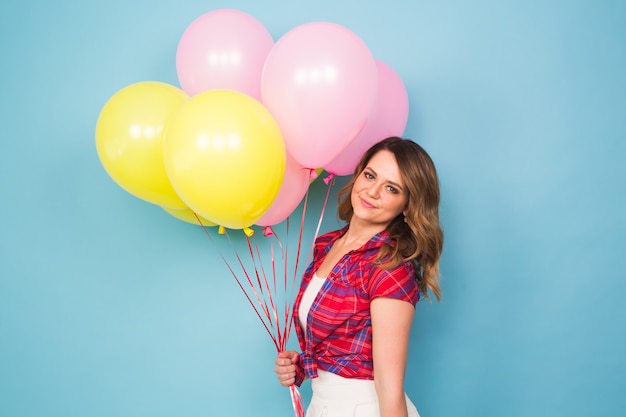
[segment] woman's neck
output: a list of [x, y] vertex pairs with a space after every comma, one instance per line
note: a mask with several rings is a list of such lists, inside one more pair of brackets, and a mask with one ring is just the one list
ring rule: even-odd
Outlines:
[[366, 243], [377, 234], [385, 230], [385, 227], [378, 225], [363, 225], [360, 221], [353, 219], [350, 223], [348, 229], [345, 234], [341, 237], [343, 245], [354, 247], [360, 247]]

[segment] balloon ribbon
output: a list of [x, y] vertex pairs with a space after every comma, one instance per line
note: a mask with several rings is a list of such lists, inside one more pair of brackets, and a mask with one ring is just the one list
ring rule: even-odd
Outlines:
[[[285, 351], [294, 320], [293, 301], [286, 296], [298, 287], [298, 273], [309, 194], [308, 189], [304, 198], [292, 279], [288, 280], [289, 261], [288, 244], [283, 245], [277, 234], [275, 229], [268, 226], [264, 227], [263, 236], [270, 239], [269, 244], [271, 270], [269, 274], [263, 265], [261, 251], [254, 236], [254, 232], [250, 227], [243, 228], [250, 262], [253, 266], [253, 270], [249, 272], [244, 261], [238, 252], [225, 227], [218, 226], [218, 234], [226, 236], [229, 242], [236, 260], [242, 272], [242, 276], [237, 274], [197, 214], [196, 218], [211, 241], [216, 247], [217, 251], [273, 342], [277, 352]], [[314, 244], [319, 232], [335, 177], [331, 174], [323, 181], [328, 187], [318, 222], [305, 265], [307, 265], [313, 253]], [[296, 385], [289, 387], [295, 417], [304, 417], [303, 399]], [[276, 265], [276, 249], [275, 244], [282, 259], [283, 283], [279, 290], [285, 295], [284, 305], [280, 309], [277, 304], [278, 284]], [[286, 234], [289, 235], [289, 217], [284, 220]]]

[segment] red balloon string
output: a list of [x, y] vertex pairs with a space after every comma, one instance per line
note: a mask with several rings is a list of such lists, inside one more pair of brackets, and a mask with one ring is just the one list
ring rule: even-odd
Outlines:
[[[223, 261], [238, 285], [264, 327], [271, 338], [276, 348], [277, 349], [281, 349], [272, 333], [252, 299], [248, 292], [226, 258], [218, 248], [218, 252]], [[194, 213], [195, 216], [205, 233], [213, 244], [217, 247], [217, 246], [206, 226], [202, 222], [198, 215]], [[249, 284], [255, 294], [254, 286], [237, 253], [235, 253], [238, 259]], [[257, 295], [257, 301], [265, 312], [264, 305]], [[229, 235], [224, 231], [227, 237]]]
[[[265, 306], [266, 310], [271, 310], [273, 321], [270, 319], [270, 323], [276, 330], [276, 334], [279, 347], [282, 345], [281, 324], [278, 318], [278, 310], [275, 303], [273, 294], [277, 294], [277, 276], [275, 264], [275, 255], [273, 243], [270, 240], [270, 247], [272, 274], [272, 285], [271, 285], [262, 263], [260, 261], [258, 268], [255, 263], [255, 270], [260, 271], [263, 278], [263, 285], [258, 278], [257, 278], [261, 293], [263, 292], [263, 286], [267, 292], [267, 300], [270, 304]], [[257, 255], [257, 259], [261, 259], [261, 253], [258, 245], [254, 239], [254, 248]], [[246, 237], [252, 258], [254, 258], [250, 237]], [[257, 277], [259, 277], [259, 275], [257, 271]]]
[[[269, 272], [264, 266], [264, 258], [262, 248], [258, 243], [253, 233], [245, 233], [247, 252], [253, 271], [249, 272], [245, 263], [225, 228], [220, 227], [218, 234], [226, 236], [233, 252], [235, 258], [241, 269], [241, 276], [236, 272], [199, 216], [194, 213], [195, 217], [205, 233], [216, 248], [220, 256], [270, 337], [279, 353], [286, 349], [293, 325], [294, 314], [293, 309], [293, 296], [290, 292], [297, 291], [302, 248], [303, 233], [306, 219], [309, 194], [308, 189], [304, 197], [298, 234], [296, 251], [294, 259], [293, 274], [290, 274], [289, 249], [288, 240], [290, 229], [290, 218], [285, 219], [285, 227], [286, 239], [284, 245], [275, 230], [267, 225], [264, 229], [263, 236], [269, 238]], [[313, 252], [315, 240], [319, 233], [332, 186], [334, 185], [334, 176], [332, 174], [323, 181], [328, 186], [318, 222], [305, 265], [308, 265]], [[304, 417], [304, 409], [302, 397], [296, 385], [290, 387], [290, 393], [295, 417]], [[277, 269], [277, 254], [282, 258], [282, 284], [279, 288], [279, 273]], [[277, 303], [279, 295], [284, 295], [284, 302], [279, 309]]]
[[303, 402], [303, 399], [298, 389], [294, 384], [289, 387], [290, 391], [294, 413], [294, 417], [304, 417], [305, 414]]
[[[324, 178], [324, 183], [328, 186], [325, 198], [322, 207], [315, 234], [313, 239], [313, 243], [314, 243], [319, 233], [324, 216], [327, 205], [330, 195], [331, 190], [335, 183], [335, 177], [332, 173], [328, 177]], [[311, 259], [313, 254], [314, 244], [312, 244], [305, 264], [309, 263]], [[301, 225], [301, 230], [303, 230], [305, 217], [303, 213]]]

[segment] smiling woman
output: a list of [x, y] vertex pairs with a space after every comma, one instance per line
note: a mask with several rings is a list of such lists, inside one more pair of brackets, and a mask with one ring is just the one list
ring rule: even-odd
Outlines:
[[301, 384], [305, 378], [311, 378], [313, 394], [306, 417], [353, 415], [357, 417], [387, 417], [418, 416], [417, 409], [403, 391], [410, 332], [415, 306], [421, 295], [429, 298], [429, 291], [439, 299], [438, 265], [443, 243], [443, 234], [438, 220], [439, 189], [435, 167], [427, 153], [415, 142], [397, 137], [390, 137], [374, 145], [363, 156], [352, 179], [339, 193], [339, 217], [348, 224], [342, 229], [322, 235], [316, 242], [313, 261], [306, 270], [294, 307], [296, 330], [302, 352], [288, 351], [280, 353], [276, 360], [275, 371], [281, 385]]
[[[362, 37], [375, 58], [389, 64], [406, 86], [410, 104], [407, 129], [382, 133], [376, 137], [407, 135], [424, 147], [436, 164], [441, 190], [440, 216], [446, 243], [440, 263], [443, 303], [418, 302], [414, 315], [404, 387], [423, 417], [620, 416], [625, 411], [626, 321], [626, 263], [626, 118], [626, 1], [568, 0], [540, 1], [360, 1], [356, 0], [108, 1], [34, 1], [3, 1], [0, 7], [0, 48], [2, 55], [0, 193], [0, 416], [214, 416], [245, 417], [293, 416], [287, 390], [273, 380], [275, 348], [200, 227], [183, 221], [121, 188], [101, 165], [94, 142], [95, 121], [108, 99], [122, 87], [150, 79], [182, 88], [176, 69], [176, 44], [192, 21], [221, 3], [251, 14], [268, 28], [276, 41], [296, 25], [317, 21], [335, 21]], [[315, 216], [329, 188], [320, 178], [311, 183], [304, 239], [338, 229], [336, 193], [349, 179], [368, 145], [357, 152], [348, 148], [350, 169], [312, 166], [337, 175], [322, 225]], [[400, 85], [381, 107], [400, 117]], [[148, 145], [158, 121], [144, 120], [143, 141], [132, 146]], [[127, 168], [148, 175], [150, 158], [142, 158]], [[330, 106], [339, 118], [352, 108], [337, 100]], [[300, 389], [308, 405], [311, 395], [311, 378]], [[130, 118], [140, 107], [129, 105], [119, 117]], [[297, 230], [301, 211], [296, 207], [290, 230]], [[294, 249], [298, 234], [280, 237]], [[288, 348], [302, 352], [293, 336]], [[153, 184], [163, 176], [140, 177]], [[409, 211], [416, 195], [409, 189]], [[157, 106], [161, 101], [153, 97], [146, 105]], [[234, 25], [237, 34], [249, 31]]]

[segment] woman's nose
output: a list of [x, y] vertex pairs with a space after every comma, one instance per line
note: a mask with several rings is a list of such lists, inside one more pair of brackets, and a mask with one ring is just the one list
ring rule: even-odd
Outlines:
[[376, 182], [372, 182], [367, 189], [368, 196], [369, 195], [373, 197], [377, 197], [379, 194], [381, 185]]

